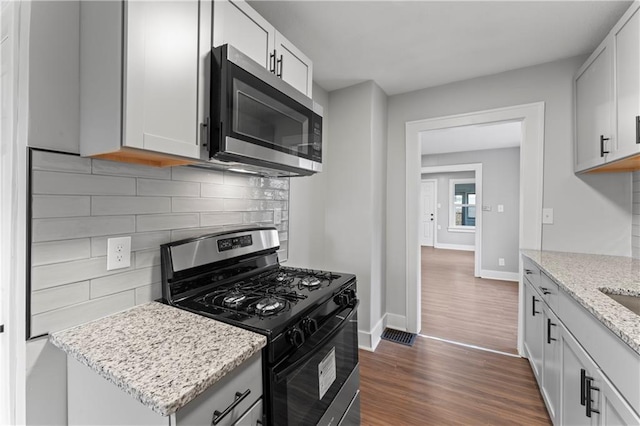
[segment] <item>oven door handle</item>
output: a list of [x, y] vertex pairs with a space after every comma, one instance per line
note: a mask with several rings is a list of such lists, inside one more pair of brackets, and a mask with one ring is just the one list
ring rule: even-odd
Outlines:
[[333, 327], [333, 329], [329, 332], [316, 344], [308, 350], [305, 347], [305, 354], [279, 371], [274, 371], [274, 378], [277, 383], [281, 382], [290, 373], [309, 360], [312, 356], [316, 354], [318, 349], [319, 349], [346, 327], [356, 314], [359, 304], [359, 300], [356, 300], [355, 304], [347, 316], [342, 319], [340, 323]]

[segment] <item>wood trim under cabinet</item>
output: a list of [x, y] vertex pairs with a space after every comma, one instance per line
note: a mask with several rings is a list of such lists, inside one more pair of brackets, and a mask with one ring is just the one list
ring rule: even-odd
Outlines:
[[196, 161], [159, 153], [140, 150], [127, 148], [122, 148], [120, 150], [108, 153], [93, 155], [90, 157], [92, 158], [137, 164], [156, 167], [167, 167], [194, 164]]
[[585, 171], [585, 173], [599, 173], [622, 172], [631, 172], [640, 170], [640, 154], [636, 154], [636, 155], [625, 158]]

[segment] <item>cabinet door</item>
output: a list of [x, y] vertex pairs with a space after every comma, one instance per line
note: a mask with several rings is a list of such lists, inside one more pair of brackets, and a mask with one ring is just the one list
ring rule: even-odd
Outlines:
[[527, 280], [523, 278], [525, 293], [525, 314], [524, 345], [538, 383], [542, 383], [541, 378], [543, 349], [542, 345], [543, 331], [542, 325], [543, 317], [543, 302]]
[[230, 44], [267, 69], [273, 71], [275, 64], [275, 57], [270, 57], [275, 47], [275, 28], [270, 24], [243, 0], [223, 0], [214, 2], [213, 33], [213, 48], [225, 44]]
[[557, 318], [551, 310], [546, 305], [543, 309], [543, 332], [544, 336], [543, 343], [542, 391], [547, 404], [548, 412], [553, 423], [557, 423], [558, 409], [560, 401], [560, 341], [559, 337], [560, 331], [560, 324]]
[[614, 32], [615, 52], [616, 98], [617, 106], [617, 115], [616, 119], [617, 139], [616, 149], [613, 155], [616, 159], [640, 152], [640, 145], [638, 139], [636, 119], [640, 119], [640, 11], [636, 6], [625, 15], [628, 19], [622, 21]]
[[311, 60], [281, 34], [276, 32], [276, 69], [276, 74], [292, 86], [310, 98], [312, 95], [312, 64]]
[[602, 164], [607, 161], [607, 154], [601, 155], [601, 138], [609, 138], [604, 143], [604, 151], [610, 151], [614, 141], [612, 122], [613, 116], [613, 60], [611, 44], [609, 37], [598, 48], [579, 72], [575, 82], [576, 112], [575, 171], [581, 171]]
[[621, 395], [604, 375], [601, 371], [599, 375], [600, 380], [594, 385], [599, 388], [599, 392], [602, 394], [600, 408], [600, 424], [603, 426], [629, 425], [640, 425], [640, 417], [629, 405]]
[[198, 104], [199, 38], [199, 0], [148, 2], [138, 1], [126, 2], [126, 46], [124, 114], [124, 146], [195, 158], [199, 158], [197, 111]]
[[[597, 413], [591, 413], [591, 417], [586, 416], [586, 403], [583, 396], [584, 386], [584, 376], [592, 376], [597, 373], [597, 369], [595, 365], [567, 330], [562, 327], [559, 334], [561, 346], [561, 385], [562, 393], [561, 395], [560, 420], [559, 424], [570, 426], [575, 425], [585, 426], [598, 424], [599, 418]], [[596, 409], [599, 405], [599, 401], [593, 401], [593, 408]], [[592, 396], [598, 396], [596, 392], [592, 392]]]

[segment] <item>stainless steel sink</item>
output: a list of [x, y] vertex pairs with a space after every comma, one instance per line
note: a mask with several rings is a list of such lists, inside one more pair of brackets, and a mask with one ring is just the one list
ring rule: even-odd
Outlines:
[[638, 315], [640, 315], [640, 296], [623, 295], [611, 294], [601, 290], [603, 294], [607, 295], [609, 297], [618, 303], [622, 305]]

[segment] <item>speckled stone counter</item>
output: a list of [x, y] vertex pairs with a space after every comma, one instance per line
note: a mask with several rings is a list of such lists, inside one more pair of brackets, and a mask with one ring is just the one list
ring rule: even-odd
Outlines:
[[157, 413], [166, 416], [174, 413], [266, 345], [266, 337], [154, 301], [86, 324], [52, 334], [49, 341], [111, 382]]
[[522, 254], [530, 259], [535, 263], [566, 292], [591, 313], [603, 324], [640, 355], [640, 316], [603, 294], [600, 290], [613, 294], [640, 296], [640, 260], [624, 257], [542, 251], [523, 250]]

